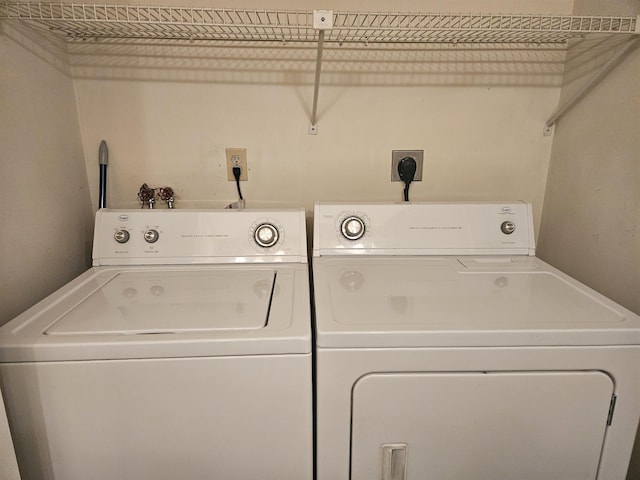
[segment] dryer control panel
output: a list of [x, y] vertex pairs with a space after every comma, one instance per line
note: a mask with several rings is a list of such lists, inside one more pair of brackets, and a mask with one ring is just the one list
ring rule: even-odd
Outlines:
[[97, 212], [94, 236], [93, 265], [164, 264], [291, 262], [307, 263], [305, 217], [303, 209], [281, 210], [114, 210], [102, 209]]
[[432, 203], [354, 204], [316, 203], [314, 213], [314, 256], [353, 254], [394, 255], [480, 255], [484, 254], [531, 255], [535, 253], [532, 209], [530, 204], [523, 202], [485, 203]]

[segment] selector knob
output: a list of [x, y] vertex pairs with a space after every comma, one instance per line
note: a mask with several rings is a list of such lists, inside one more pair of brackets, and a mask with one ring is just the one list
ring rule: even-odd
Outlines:
[[501, 224], [501, 230], [503, 233], [508, 235], [513, 233], [514, 232], [516, 227], [514, 223], [510, 221], [506, 221]]
[[144, 232], [144, 240], [148, 243], [153, 243], [157, 242], [159, 238], [159, 234], [157, 230], [153, 229], [149, 229]]
[[256, 227], [254, 234], [254, 239], [257, 244], [262, 247], [266, 248], [271, 247], [277, 243], [279, 239], [279, 233], [277, 228], [273, 225], [269, 223], [264, 223]]
[[114, 237], [115, 241], [121, 244], [127, 243], [128, 242], [130, 238], [130, 233], [126, 230], [119, 230], [114, 233]]
[[356, 216], [349, 216], [342, 221], [341, 226], [341, 230], [342, 234], [346, 239], [351, 240], [358, 240], [364, 235], [365, 231], [365, 226], [364, 221], [360, 218]]

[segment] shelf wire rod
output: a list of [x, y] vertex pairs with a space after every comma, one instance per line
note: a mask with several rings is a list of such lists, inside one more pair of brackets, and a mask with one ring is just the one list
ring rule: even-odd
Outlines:
[[607, 61], [574, 95], [561, 106], [560, 105], [550, 117], [545, 124], [545, 132], [550, 131], [551, 128], [562, 115], [571, 108], [599, 83], [601, 79], [605, 77], [610, 71], [614, 69], [624, 56], [632, 50], [640, 45], [640, 36], [630, 40], [610, 57]]
[[324, 42], [324, 30], [319, 30], [318, 45], [316, 65], [315, 79], [314, 86], [314, 92], [312, 112], [311, 119], [311, 125], [314, 126], [316, 125], [317, 117], [317, 109], [319, 89], [319, 84], [321, 72], [322, 62], [322, 58]]

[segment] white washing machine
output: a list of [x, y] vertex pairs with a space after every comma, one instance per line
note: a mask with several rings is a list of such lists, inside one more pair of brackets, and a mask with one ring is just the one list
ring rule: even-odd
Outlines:
[[311, 325], [304, 211], [221, 210], [217, 211], [175, 210], [102, 210], [97, 213], [92, 268], [0, 329], [0, 380], [23, 480], [95, 480], [312, 479], [313, 467]]
[[640, 318], [535, 257], [531, 206], [525, 203], [435, 204], [319, 204], [315, 205], [313, 259], [316, 320], [317, 480], [398, 480], [402, 479], [519, 480], [624, 480], [640, 415]]

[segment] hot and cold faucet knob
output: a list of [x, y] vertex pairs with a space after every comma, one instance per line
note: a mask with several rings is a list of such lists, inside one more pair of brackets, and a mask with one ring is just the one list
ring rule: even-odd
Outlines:
[[147, 243], [154, 243], [158, 241], [159, 237], [159, 233], [157, 230], [153, 229], [149, 229], [144, 232], [144, 238]]

